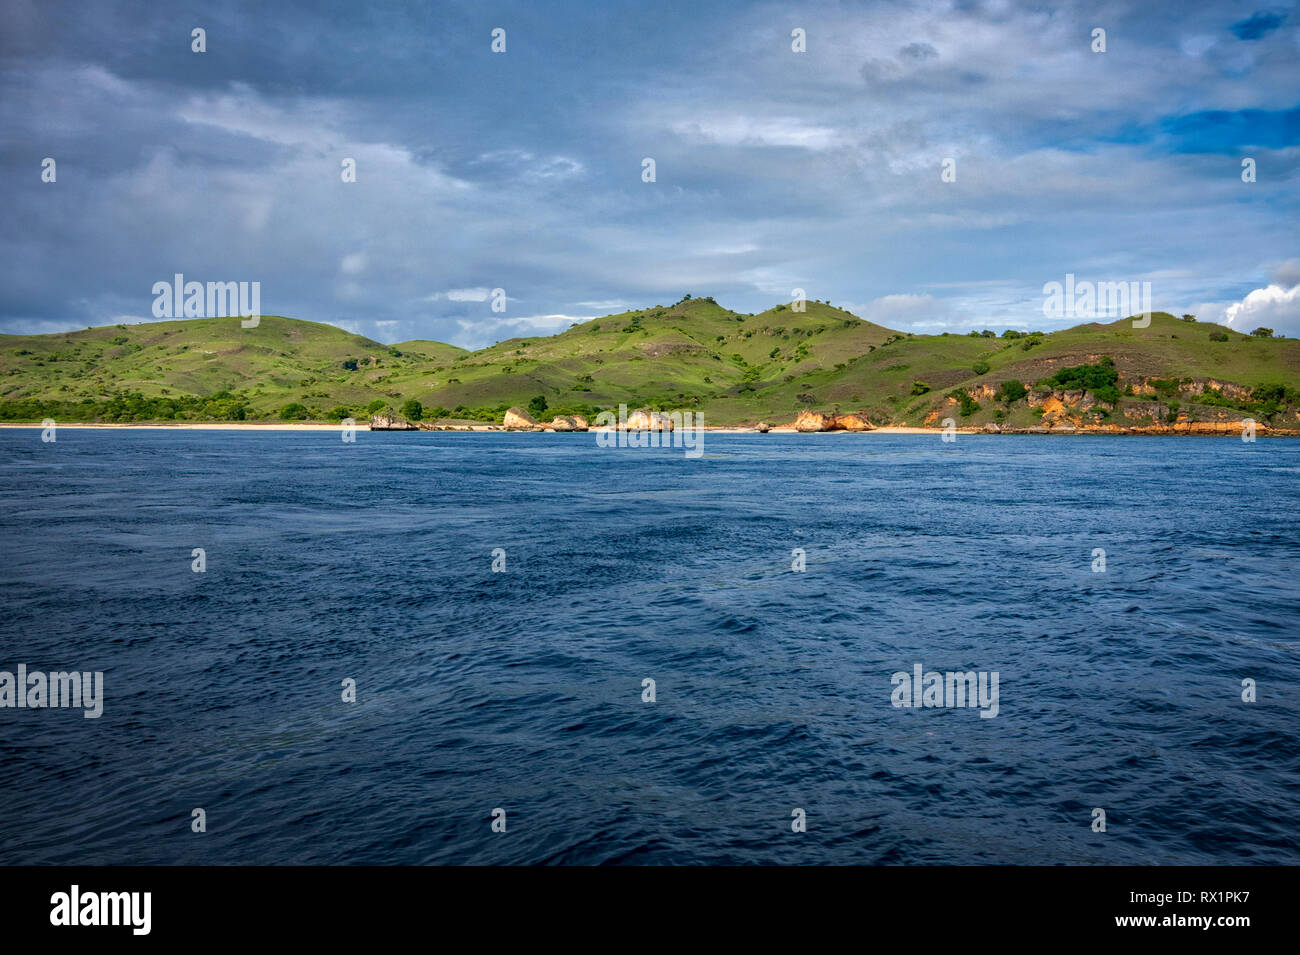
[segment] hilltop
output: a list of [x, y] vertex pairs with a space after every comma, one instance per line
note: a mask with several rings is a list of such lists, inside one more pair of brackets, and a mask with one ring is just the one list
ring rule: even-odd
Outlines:
[[859, 412], [878, 424], [933, 425], [950, 416], [962, 427], [1019, 428], [1058, 424], [1158, 426], [1184, 421], [1232, 421], [1248, 415], [1282, 428], [1300, 427], [1300, 341], [1247, 336], [1216, 325], [1157, 312], [1146, 329], [1133, 328], [1131, 320], [1083, 324], [1057, 332], [918, 335], [886, 329], [824, 302], [808, 301], [802, 312], [785, 303], [756, 314], [733, 312], [707, 297], [593, 318], [552, 336], [510, 339], [475, 351], [427, 340], [383, 344], [332, 326], [277, 316], [264, 316], [257, 328], [243, 329], [236, 317], [106, 326], [54, 335], [0, 336], [0, 417], [9, 420], [335, 420], [408, 405], [410, 414], [499, 422], [508, 406], [533, 407], [541, 415], [594, 413], [619, 406], [696, 410], [717, 425], [788, 422], [803, 408]]

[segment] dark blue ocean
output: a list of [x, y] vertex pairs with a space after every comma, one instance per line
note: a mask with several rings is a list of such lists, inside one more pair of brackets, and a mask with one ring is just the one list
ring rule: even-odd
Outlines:
[[[407, 433], [290, 433], [60, 430], [52, 445], [35, 430], [0, 430], [0, 669], [103, 671], [104, 715], [87, 720], [75, 709], [0, 709], [0, 862], [101, 864], [620, 863], [1084, 864], [1300, 863], [1300, 440], [1152, 438], [850, 435], [709, 435], [697, 461], [677, 449], [599, 449], [590, 435]], [[924, 669], [1000, 673], [999, 710], [893, 707], [891, 673]], [[190, 831], [194, 808], [206, 811], [207, 832]], [[1242, 680], [1256, 680], [1257, 702], [1242, 702]], [[506, 832], [492, 832], [493, 809], [506, 809]], [[191, 570], [193, 548], [206, 550], [206, 572]], [[1106, 832], [1091, 830], [1093, 808], [1106, 810]], [[805, 810], [807, 832], [791, 831], [793, 810]], [[506, 572], [492, 572], [493, 549], [506, 551]], [[357, 702], [341, 700], [345, 679], [356, 680]], [[655, 680], [656, 702], [641, 702], [645, 678]], [[807, 570], [791, 570], [793, 549], [804, 549]], [[1105, 550], [1106, 571], [1093, 572], [1094, 548]]]

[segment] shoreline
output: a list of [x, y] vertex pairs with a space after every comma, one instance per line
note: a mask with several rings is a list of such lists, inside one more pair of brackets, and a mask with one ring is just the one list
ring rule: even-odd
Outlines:
[[[199, 422], [161, 424], [131, 423], [56, 423], [56, 429], [95, 430], [150, 430], [336, 432], [343, 430], [340, 424], [312, 423], [221, 423]], [[987, 431], [982, 428], [957, 428], [955, 434], [998, 436], [1012, 435], [1061, 436], [1103, 435], [1117, 437], [1212, 437], [1241, 438], [1240, 430], [1215, 431], [1169, 430], [1147, 431], [1102, 429], [1059, 429]], [[883, 426], [861, 431], [840, 430], [817, 432], [799, 432], [793, 426], [771, 427], [766, 433], [749, 426], [704, 426], [699, 429], [708, 434], [735, 434], [886, 435], [942, 435], [946, 429], [914, 426]], [[614, 429], [591, 428], [586, 431], [557, 432], [546, 429], [506, 429], [499, 425], [452, 425], [412, 430], [446, 433], [534, 433], [571, 434], [598, 433]], [[0, 422], [0, 429], [43, 429], [45, 425], [38, 423]], [[1282, 430], [1272, 431], [1261, 428], [1258, 437], [1300, 437], [1300, 433]], [[357, 423], [355, 431], [406, 431], [406, 429], [372, 429], [368, 423]]]

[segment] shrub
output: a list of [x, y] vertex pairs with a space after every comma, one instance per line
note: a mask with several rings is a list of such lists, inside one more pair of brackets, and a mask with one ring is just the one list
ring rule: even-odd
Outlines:
[[1118, 389], [1115, 385], [1105, 385], [1092, 389], [1092, 394], [1100, 401], [1104, 403], [1113, 405], [1117, 403], [1120, 397]]
[[1001, 382], [1000, 387], [995, 395], [995, 400], [1009, 404], [1026, 397], [1028, 391], [1020, 380], [1010, 380]]
[[1117, 385], [1118, 373], [1110, 356], [1105, 356], [1097, 364], [1086, 364], [1059, 369], [1055, 374], [1041, 382], [1044, 386], [1062, 390], [1083, 390], [1094, 391], [1098, 388]]
[[960, 402], [960, 413], [962, 417], [967, 417], [980, 409], [980, 405], [967, 393], [962, 390], [958, 389], [949, 393], [948, 397]]
[[547, 411], [548, 405], [546, 398], [539, 394], [530, 400], [528, 406], [528, 410], [535, 416], [540, 415]]
[[1274, 415], [1285, 406], [1300, 404], [1300, 392], [1279, 383], [1270, 383], [1258, 386], [1252, 390], [1250, 408], [1266, 417]]
[[1220, 389], [1212, 387], [1207, 387], [1201, 395], [1197, 398], [1196, 403], [1204, 405], [1235, 408], [1237, 404], [1233, 400], [1223, 395]]
[[385, 408], [387, 403], [382, 399], [375, 399], [367, 405], [365, 409], [368, 413], [372, 414], [376, 413]]
[[982, 361], [978, 361], [973, 364], [972, 369], [975, 375], [980, 376], [985, 375], [990, 369], [990, 365], [986, 362]]
[[1209, 338], [1210, 341], [1226, 341], [1230, 338], [1225, 332], [1218, 330], [1210, 331]]
[[921, 381], [918, 380], [913, 382], [911, 390], [911, 395], [916, 396], [922, 395], [929, 392], [931, 390], [929, 385]]
[[306, 407], [302, 403], [294, 402], [283, 407], [280, 415], [283, 420], [305, 420], [308, 416], [308, 412]]
[[423, 408], [422, 403], [415, 399], [409, 399], [401, 406], [401, 413], [407, 418], [411, 420], [420, 420], [423, 416]]

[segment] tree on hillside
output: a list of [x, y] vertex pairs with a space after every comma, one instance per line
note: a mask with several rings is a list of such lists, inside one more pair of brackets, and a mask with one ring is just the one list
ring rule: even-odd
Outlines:
[[1181, 317], [1184, 322], [1196, 322], [1196, 316], [1192, 314], [1183, 314]]
[[409, 399], [401, 406], [401, 413], [410, 420], [420, 420], [423, 416], [423, 407], [421, 402], [415, 399]]
[[1270, 328], [1260, 327], [1251, 331], [1251, 335], [1255, 337], [1266, 338], [1272, 338], [1274, 335], [1274, 330]]
[[544, 396], [538, 395], [531, 399], [528, 405], [528, 409], [535, 417], [542, 414], [548, 409], [548, 402]]
[[1022, 382], [1018, 380], [1009, 380], [1002, 382], [1000, 387], [995, 395], [995, 400], [1009, 404], [1025, 397], [1029, 393]]
[[960, 389], [956, 389], [948, 393], [947, 397], [959, 403], [960, 407], [959, 412], [963, 417], [967, 417], [980, 409], [979, 403], [970, 395], [965, 391]]

